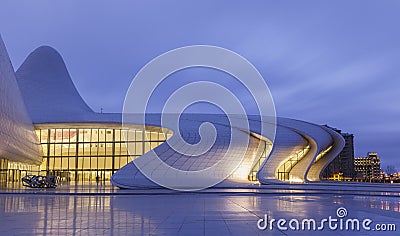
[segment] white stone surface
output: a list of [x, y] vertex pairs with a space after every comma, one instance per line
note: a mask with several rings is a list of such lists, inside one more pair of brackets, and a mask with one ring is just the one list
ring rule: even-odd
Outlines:
[[[334, 132], [326, 129], [319, 125], [313, 124], [307, 122], [284, 118], [277, 118], [277, 131], [272, 152], [261, 167], [258, 174], [258, 180], [262, 183], [266, 184], [282, 182], [276, 179], [275, 173], [281, 164], [288, 160], [295, 152], [301, 150], [309, 144], [311, 147], [310, 151], [300, 160], [290, 172], [291, 175], [303, 181], [319, 181], [321, 172], [326, 164], [342, 150], [344, 142], [340, 134]], [[189, 155], [182, 155], [165, 144], [158, 146], [154, 150], [163, 161], [173, 167], [191, 171], [209, 167], [219, 161], [226, 152], [226, 147], [229, 143], [230, 138], [229, 131], [229, 123], [219, 115], [190, 115], [185, 115], [182, 127], [184, 139], [193, 142], [199, 139], [198, 130], [199, 124], [205, 121], [213, 123], [219, 135], [216, 141], [210, 150], [204, 154], [194, 158]], [[144, 154], [115, 173], [111, 180], [113, 184], [122, 188], [153, 187], [157, 185], [143, 175], [134, 163], [149, 155]], [[257, 153], [257, 145], [234, 144], [240, 150], [247, 150], [246, 156], [249, 160], [245, 159], [242, 163], [225, 181], [221, 182], [218, 186], [237, 186], [238, 183], [251, 183], [246, 178], [252, 169], [251, 162], [258, 158], [261, 153]], [[259, 134], [261, 119], [255, 116], [249, 118], [250, 124], [249, 131], [255, 133]], [[334, 147], [322, 158], [314, 162], [318, 154], [332, 145]], [[158, 115], [149, 116], [149, 124], [159, 126]], [[153, 174], [158, 175], [165, 172], [165, 169], [155, 168]], [[191, 147], [185, 153], [195, 153], [199, 147]], [[171, 129], [174, 133], [170, 141], [174, 142], [174, 136], [178, 134], [177, 130]], [[242, 117], [239, 119], [247, 119], [247, 117]], [[176, 138], [177, 142], [182, 142]], [[309, 175], [310, 168], [312, 171]], [[268, 127], [269, 124], [264, 124]]]
[[34, 164], [40, 164], [42, 160], [42, 156], [41, 149], [30, 118], [27, 111], [26, 107], [16, 80], [13, 68], [4, 44], [0, 36], [0, 158], [8, 159], [8, 160], [20, 162], [26, 162]]

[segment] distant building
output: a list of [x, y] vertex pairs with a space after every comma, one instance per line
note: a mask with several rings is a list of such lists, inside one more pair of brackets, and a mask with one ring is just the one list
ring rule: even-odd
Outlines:
[[345, 145], [342, 151], [325, 169], [322, 176], [326, 179], [337, 180], [349, 180], [354, 179], [356, 175], [354, 165], [354, 135], [347, 133], [342, 133], [341, 130], [334, 128], [325, 125], [325, 127], [329, 128], [341, 134], [345, 141]]
[[378, 180], [380, 177], [381, 172], [380, 159], [376, 152], [368, 152], [368, 156], [366, 157], [356, 157], [354, 160], [354, 164], [357, 176], [357, 179], [369, 181]]

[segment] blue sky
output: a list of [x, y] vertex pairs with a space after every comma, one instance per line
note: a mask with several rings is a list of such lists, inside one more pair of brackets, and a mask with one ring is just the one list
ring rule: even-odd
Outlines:
[[132, 79], [142, 66], [160, 54], [178, 47], [197, 44], [206, 44], [224, 47], [240, 54], [254, 64], [264, 77], [271, 90], [279, 116], [295, 118], [321, 124], [327, 124], [355, 134], [356, 156], [364, 155], [369, 151], [377, 151], [383, 160], [383, 166], [394, 164], [400, 169], [399, 149], [400, 145], [400, 26], [400, 1], [372, 1], [368, 0], [352, 1], [242, 1], [202, 1], [195, 4], [184, 1], [115, 1], [88, 0], [48, 1], [25, 1], [5, 0], [0, 2], [0, 31], [16, 70], [27, 55], [38, 46], [47, 45], [54, 47], [62, 54], [75, 84], [86, 102], [96, 111], [121, 112], [125, 93]]

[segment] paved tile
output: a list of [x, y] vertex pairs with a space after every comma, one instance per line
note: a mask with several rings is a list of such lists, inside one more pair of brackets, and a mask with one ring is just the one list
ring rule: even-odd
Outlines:
[[[345, 207], [347, 211], [347, 218], [368, 219], [373, 220], [373, 224], [394, 224], [400, 228], [400, 201], [398, 197], [392, 196], [371, 196], [323, 194], [302, 195], [278, 194], [198, 193], [165, 193], [161, 191], [162, 195], [156, 192], [146, 195], [72, 195], [0, 194], [0, 224], [1, 234], [8, 235], [320, 235], [320, 231], [302, 231], [278, 230], [276, 224], [273, 231], [267, 229], [262, 231], [257, 228], [257, 221], [266, 214], [270, 217], [276, 219], [283, 218], [289, 220], [294, 218], [299, 220], [313, 218], [317, 222], [330, 216], [338, 218], [336, 211], [339, 207]], [[325, 224], [324, 235], [393, 235], [393, 232], [330, 230]]]

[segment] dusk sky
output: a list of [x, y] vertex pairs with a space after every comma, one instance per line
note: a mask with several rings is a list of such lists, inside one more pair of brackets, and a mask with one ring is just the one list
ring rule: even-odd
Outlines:
[[63, 56], [74, 83], [84, 99], [92, 109], [99, 112], [101, 107], [106, 112], [121, 112], [126, 91], [136, 73], [153, 58], [172, 49], [184, 46], [200, 44], [215, 45], [235, 51], [250, 61], [260, 71], [272, 92], [278, 116], [293, 118], [332, 126], [355, 135], [355, 156], [365, 156], [368, 151], [376, 151], [381, 157], [383, 170], [391, 163], [400, 171], [400, 107], [398, 103], [400, 99], [400, 0], [365, 1], [243, 1], [236, 3], [229, 1], [200, 1], [196, 4], [185, 1], [103, 1], [97, 0], [39, 1], [25, 1], [5, 0], [0, 2], [0, 33], [8, 49], [15, 71], [32, 50], [42, 45], [52, 46]]

